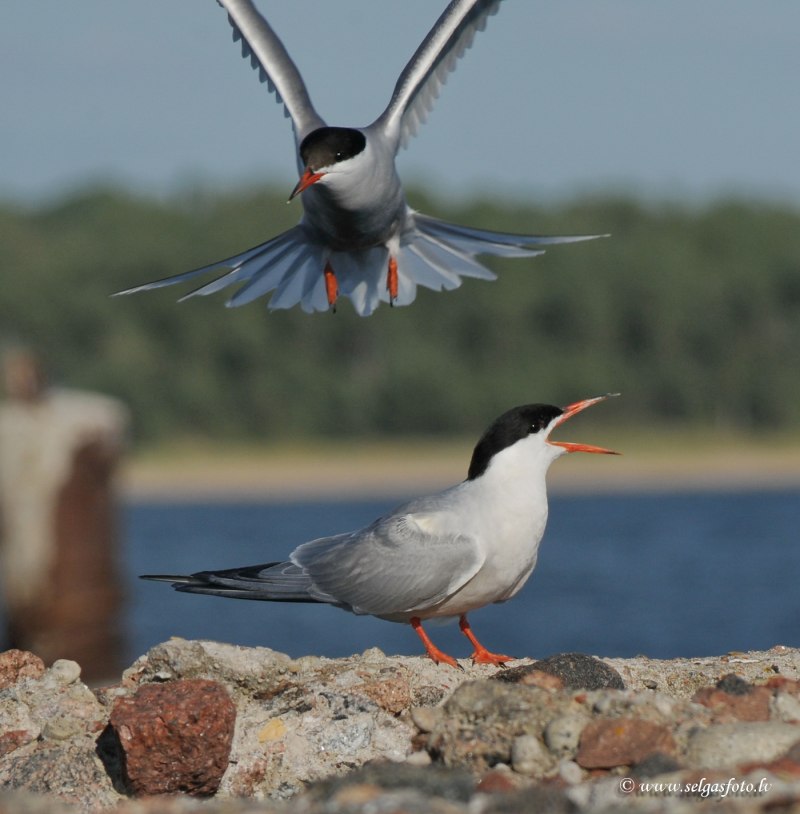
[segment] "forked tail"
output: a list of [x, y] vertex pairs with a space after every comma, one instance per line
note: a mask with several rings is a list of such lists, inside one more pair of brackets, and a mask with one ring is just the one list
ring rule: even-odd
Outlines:
[[273, 562], [259, 565], [215, 571], [206, 571], [188, 575], [141, 575], [141, 579], [169, 582], [176, 591], [221, 596], [231, 598], [287, 602], [320, 602], [309, 593], [311, 581], [303, 569], [290, 562]]
[[181, 297], [180, 302], [195, 296], [207, 296], [233, 285], [240, 286], [226, 303], [228, 307], [238, 307], [270, 293], [269, 309], [287, 309], [297, 305], [307, 312], [330, 310], [324, 271], [328, 263], [336, 275], [339, 296], [350, 298], [358, 315], [369, 316], [382, 301], [403, 307], [414, 302], [418, 285], [437, 291], [456, 289], [465, 277], [494, 281], [496, 275], [475, 259], [479, 254], [514, 258], [538, 256], [549, 246], [593, 239], [604, 235], [554, 236], [521, 235], [488, 231], [454, 224], [409, 211], [407, 225], [401, 237], [397, 263], [397, 296], [392, 300], [387, 283], [389, 251], [384, 245], [344, 252], [330, 250], [310, 240], [302, 223], [262, 244], [232, 257], [203, 267], [121, 291], [119, 295], [160, 288], [187, 281], [224, 269], [224, 273]]

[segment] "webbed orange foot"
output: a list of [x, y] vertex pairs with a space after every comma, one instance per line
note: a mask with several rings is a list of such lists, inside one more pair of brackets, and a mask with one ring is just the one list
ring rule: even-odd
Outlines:
[[409, 622], [422, 641], [428, 656], [437, 664], [444, 663], [449, 665], [458, 669], [463, 669], [455, 659], [441, 651], [432, 642], [422, 627], [421, 620], [417, 617], [413, 617]]
[[491, 653], [478, 641], [473, 632], [465, 615], [461, 615], [459, 625], [462, 632], [471, 642], [475, 649], [471, 657], [473, 662], [479, 664], [494, 664], [500, 666], [504, 666], [506, 662], [514, 660], [513, 658], [505, 655]]

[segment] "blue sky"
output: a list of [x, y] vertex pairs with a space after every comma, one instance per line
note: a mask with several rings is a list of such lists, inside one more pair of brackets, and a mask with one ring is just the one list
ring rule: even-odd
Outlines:
[[[447, 197], [478, 190], [498, 196], [563, 197], [577, 192], [613, 189], [694, 202], [733, 192], [800, 203], [800, 46], [800, 2], [787, 0], [508, 0], [452, 74], [429, 120], [399, 161], [405, 179], [424, 179]], [[0, 103], [3, 113], [0, 198], [35, 202], [99, 180], [114, 181], [160, 195], [196, 182], [234, 187], [240, 183], [274, 181], [290, 189], [295, 179], [291, 130], [282, 113], [232, 43], [224, 11], [211, 0], [5, 0], [0, 11]], [[257, 0], [299, 65], [319, 112], [332, 124], [367, 124], [383, 111], [398, 74], [444, 6], [446, 0]]]

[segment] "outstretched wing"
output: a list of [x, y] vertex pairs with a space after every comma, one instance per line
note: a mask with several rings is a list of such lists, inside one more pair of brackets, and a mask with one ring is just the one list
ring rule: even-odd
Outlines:
[[464, 586], [477, 573], [484, 561], [483, 554], [474, 538], [442, 528], [442, 513], [417, 513], [390, 515], [359, 532], [312, 541], [298, 547], [291, 556], [291, 561], [303, 568], [313, 582], [310, 594], [321, 601], [347, 605], [356, 613], [386, 616], [413, 614], [435, 606]]
[[496, 13], [502, 0], [452, 0], [400, 75], [388, 107], [372, 126], [381, 129], [386, 137], [395, 145], [405, 147], [418, 130], [420, 124], [424, 123], [443, 84], [461, 56], [471, 45], [476, 33], [486, 27], [488, 17]]
[[228, 13], [228, 18], [233, 28], [233, 40], [242, 42], [242, 55], [250, 60], [253, 67], [258, 70], [261, 82], [266, 82], [269, 89], [284, 106], [286, 116], [292, 119], [296, 139], [299, 144], [306, 135], [325, 124], [312, 105], [304, 82], [296, 66], [278, 37], [250, 0], [218, 0]]

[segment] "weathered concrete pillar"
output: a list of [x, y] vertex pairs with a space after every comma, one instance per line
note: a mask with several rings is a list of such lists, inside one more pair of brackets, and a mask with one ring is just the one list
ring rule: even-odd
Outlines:
[[36, 652], [47, 663], [62, 657], [80, 662], [86, 680], [115, 676], [121, 666], [121, 585], [117, 563], [118, 536], [115, 512], [115, 473], [124, 444], [127, 413], [117, 401], [98, 394], [46, 388], [39, 363], [29, 352], [16, 350], [5, 355], [4, 376], [7, 399], [0, 409], [0, 581], [7, 619], [7, 645]]

